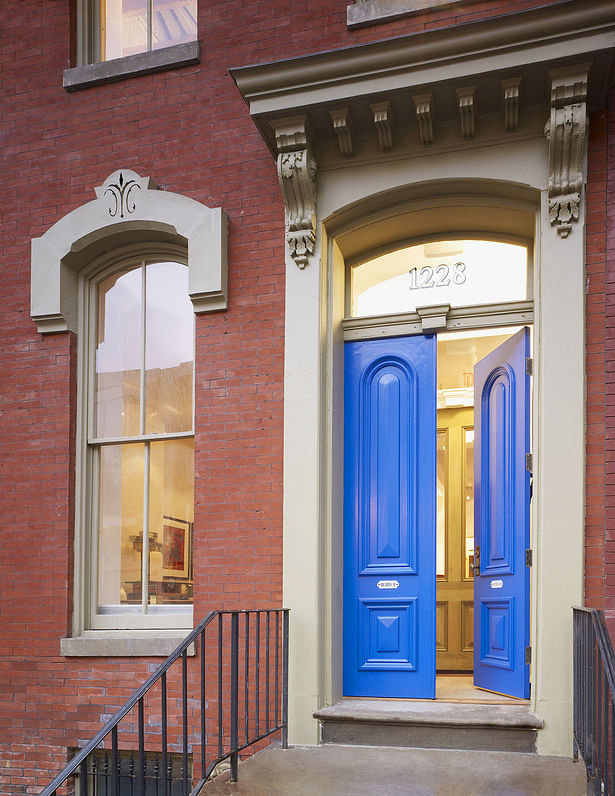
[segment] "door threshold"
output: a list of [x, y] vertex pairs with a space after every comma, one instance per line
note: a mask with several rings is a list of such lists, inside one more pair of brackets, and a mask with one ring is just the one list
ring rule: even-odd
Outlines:
[[486, 705], [520, 705], [529, 706], [530, 700], [503, 695], [478, 688], [473, 685], [473, 678], [471, 674], [436, 674], [436, 699], [409, 698], [344, 696], [343, 700], [354, 700], [388, 702], [435, 702]]

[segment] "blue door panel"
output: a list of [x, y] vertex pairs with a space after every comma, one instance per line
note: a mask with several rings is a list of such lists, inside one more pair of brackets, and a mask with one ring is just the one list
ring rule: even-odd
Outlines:
[[514, 612], [514, 598], [504, 600], [482, 600], [480, 604], [481, 618], [480, 657], [482, 664], [488, 663], [493, 666], [512, 670], [514, 666], [514, 637], [513, 633], [514, 623], [512, 619]]
[[345, 343], [344, 646], [344, 691], [346, 695], [393, 697], [435, 697], [435, 503], [436, 353], [435, 338], [419, 336]]
[[416, 624], [417, 600], [396, 601], [360, 599], [359, 648], [361, 652], [359, 667], [364, 671], [371, 669], [375, 670], [410, 671], [416, 670], [417, 630]]
[[526, 565], [525, 552], [530, 545], [530, 475], [526, 468], [526, 453], [530, 451], [529, 378], [526, 374], [526, 361], [529, 354], [529, 330], [524, 328], [475, 365], [475, 545], [480, 547], [479, 570], [474, 579], [475, 623], [474, 682], [479, 687], [505, 694], [525, 698], [529, 697], [529, 665], [525, 663], [525, 650], [529, 643], [529, 569]]

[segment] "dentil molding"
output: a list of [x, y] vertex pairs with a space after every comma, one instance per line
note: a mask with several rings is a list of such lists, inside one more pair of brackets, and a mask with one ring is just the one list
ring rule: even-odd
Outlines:
[[586, 144], [587, 114], [587, 83], [590, 64], [577, 65], [574, 69], [551, 70], [551, 102], [550, 117], [544, 130], [549, 144], [549, 215], [551, 224], [556, 227], [559, 235], [565, 239], [573, 229], [573, 222], [578, 221], [581, 196], [584, 180], [583, 170]]
[[316, 165], [309, 142], [306, 115], [271, 121], [275, 134], [277, 150], [277, 166], [278, 176], [284, 199], [286, 215], [286, 239], [290, 255], [300, 269], [304, 269], [314, 251], [316, 236]]

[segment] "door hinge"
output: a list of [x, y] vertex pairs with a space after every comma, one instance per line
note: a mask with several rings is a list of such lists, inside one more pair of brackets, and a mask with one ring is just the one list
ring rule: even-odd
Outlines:
[[525, 664], [527, 665], [531, 664], [531, 646], [527, 646], [525, 649]]
[[530, 376], [533, 375], [533, 358], [527, 356], [526, 361], [526, 375]]
[[526, 549], [525, 554], [525, 562], [526, 566], [531, 567], [533, 564], [533, 553], [532, 549]]
[[533, 454], [531, 453], [526, 453], [526, 470], [530, 472], [531, 474], [533, 471]]

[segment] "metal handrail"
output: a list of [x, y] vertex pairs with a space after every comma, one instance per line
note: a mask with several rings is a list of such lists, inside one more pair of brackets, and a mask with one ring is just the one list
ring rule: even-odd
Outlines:
[[[211, 611], [80, 751], [39, 795], [54, 796], [58, 788], [72, 775], [79, 773], [81, 782], [80, 796], [88, 796], [88, 776], [96, 776], [88, 767], [88, 760], [111, 733], [111, 773], [106, 774], [112, 781], [114, 794], [119, 794], [119, 758], [118, 725], [136, 706], [138, 711], [138, 761], [136, 778], [141, 779], [141, 794], [145, 794], [145, 748], [144, 699], [156, 683], [161, 682], [162, 718], [162, 757], [161, 796], [167, 796], [168, 786], [166, 774], [168, 762], [167, 703], [166, 674], [181, 657], [182, 707], [182, 796], [195, 796], [221, 761], [230, 759], [230, 780], [236, 782], [239, 752], [280, 730], [283, 749], [287, 747], [288, 699], [288, 651], [289, 609], [256, 609], [252, 610], [217, 610]], [[201, 776], [188, 791], [188, 649], [199, 642], [200, 670], [200, 705]], [[206, 630], [217, 619], [217, 755], [208, 762], [206, 753], [208, 737], [207, 733], [205, 688], [206, 680], [206, 654], [209, 650], [205, 636]], [[239, 652], [241, 640], [244, 648], [243, 685], [244, 713], [244, 738], [239, 743], [239, 685], [240, 675]], [[230, 744], [224, 745], [223, 719], [224, 715], [223, 694], [225, 682], [230, 686]], [[274, 724], [270, 722], [270, 681], [272, 674], [270, 657], [272, 616], [275, 624], [275, 661], [273, 672], [275, 699], [273, 708]], [[223, 647], [224, 619], [230, 616], [230, 676], [225, 679]], [[262, 676], [265, 680], [265, 722], [260, 717], [262, 699], [261, 686]], [[261, 646], [265, 644], [265, 660], [261, 663]], [[265, 618], [265, 627], [261, 636], [261, 617]], [[252, 636], [250, 617], [255, 619]], [[250, 656], [251, 647], [253, 651], [252, 662]], [[250, 705], [255, 709], [250, 715]]]
[[573, 666], [574, 700], [573, 730], [575, 745], [575, 756], [580, 753], [586, 766], [587, 778], [587, 793], [615, 796], [615, 655], [602, 612], [595, 608], [573, 607]]

